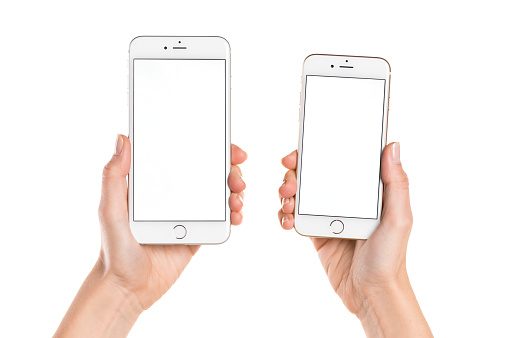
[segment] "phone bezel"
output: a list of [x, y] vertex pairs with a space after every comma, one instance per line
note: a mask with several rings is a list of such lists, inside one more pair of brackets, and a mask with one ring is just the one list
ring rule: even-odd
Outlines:
[[[343, 217], [304, 215], [299, 214], [299, 193], [301, 160], [302, 138], [304, 118], [304, 110], [306, 79], [306, 75], [334, 76], [386, 79], [383, 126], [384, 134], [381, 149], [385, 147], [387, 139], [387, 126], [389, 107], [390, 75], [391, 71], [389, 63], [384, 58], [342, 55], [311, 54], [304, 60], [301, 84], [299, 127], [297, 173], [297, 190], [295, 200], [294, 228], [302, 236], [359, 239], [367, 239], [375, 230], [380, 222], [382, 208], [383, 186], [381, 179], [379, 186], [378, 220]], [[330, 225], [335, 220], [343, 221], [344, 226], [343, 231], [338, 234], [332, 232]], [[344, 68], [339, 66], [349, 66]]]
[[[130, 44], [129, 52], [129, 137], [132, 147], [131, 165], [129, 177], [129, 210], [133, 210], [133, 189], [130, 189], [133, 183], [134, 171], [133, 161], [134, 157], [134, 144], [135, 140], [133, 120], [133, 60], [137, 58], [162, 59], [226, 59], [226, 139], [225, 146], [226, 158], [225, 183], [227, 180], [231, 166], [230, 121], [230, 45], [224, 38], [216, 36], [140, 36], [133, 39]], [[132, 233], [139, 243], [145, 244], [219, 244], [224, 242], [230, 237], [230, 210], [228, 204], [230, 190], [226, 186], [225, 206], [226, 221], [133, 221], [133, 212], [129, 212], [129, 222]], [[186, 237], [177, 240], [173, 228], [178, 225], [183, 225], [186, 229]]]

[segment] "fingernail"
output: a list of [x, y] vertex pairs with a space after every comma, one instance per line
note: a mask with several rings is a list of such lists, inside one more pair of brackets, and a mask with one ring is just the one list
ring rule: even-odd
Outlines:
[[243, 198], [239, 193], [237, 196], [239, 200], [243, 203], [244, 202]]
[[282, 205], [288, 204], [290, 201], [291, 200], [287, 198], [283, 198], [282, 201]]
[[119, 155], [121, 153], [123, 146], [123, 139], [121, 135], [119, 134], [118, 134], [116, 139], [115, 150], [115, 155]]
[[399, 142], [395, 142], [392, 147], [392, 155], [393, 163], [398, 164], [400, 164], [401, 163], [400, 158], [400, 144]]
[[286, 182], [286, 180], [284, 180], [281, 186], [285, 186]]
[[288, 221], [288, 217], [286, 216], [285, 215], [282, 219], [282, 227], [284, 223]]

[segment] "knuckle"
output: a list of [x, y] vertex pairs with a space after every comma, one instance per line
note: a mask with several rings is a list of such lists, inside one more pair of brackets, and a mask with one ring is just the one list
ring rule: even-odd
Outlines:
[[400, 174], [395, 181], [396, 185], [399, 189], [408, 190], [409, 188], [409, 181], [408, 176], [404, 173], [402, 174]]
[[102, 175], [103, 178], [108, 178], [113, 176], [114, 174], [114, 169], [111, 163], [107, 163], [103, 168]]

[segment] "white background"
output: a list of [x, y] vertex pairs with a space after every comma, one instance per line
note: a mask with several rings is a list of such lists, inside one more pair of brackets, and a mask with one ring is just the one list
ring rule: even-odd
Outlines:
[[316, 76], [307, 76], [303, 107], [305, 112], [304, 123], [303, 152], [301, 167], [299, 213], [310, 215], [337, 216], [377, 219], [377, 212], [379, 196], [379, 176], [384, 106], [385, 86], [386, 81], [382, 80]]
[[[134, 221], [213, 220], [226, 220], [225, 167], [225, 125], [226, 119], [225, 60], [145, 60], [135, 59], [134, 64], [134, 151]], [[199, 199], [206, 201], [195, 208], [196, 192], [199, 192]], [[201, 179], [203, 165], [207, 166], [206, 173], [207, 180]]]
[[127, 46], [134, 36], [152, 34], [222, 35], [232, 45], [232, 141], [249, 152], [249, 160], [242, 168], [247, 185], [243, 225], [233, 229], [230, 240], [224, 245], [203, 247], [173, 288], [138, 320], [131, 333], [132, 337], [262, 336], [315, 337], [363, 337], [359, 321], [344, 308], [340, 299], [333, 292], [309, 240], [280, 228], [277, 218], [279, 188], [284, 172], [279, 159], [297, 147], [300, 77], [304, 58], [310, 53], [325, 53], [380, 56], [389, 60], [393, 69], [388, 141], [401, 141], [401, 158], [411, 182], [411, 195], [415, 221], [409, 246], [408, 267], [411, 280], [425, 316], [437, 336], [470, 337], [498, 336], [505, 332], [507, 225], [505, 213], [507, 189], [505, 151], [507, 145], [505, 96], [507, 72], [505, 42], [506, 23], [501, 1], [428, 1], [424, 2], [388, 1], [256, 1], [177, 1], [88, 1], [84, 2], [50, 1], [1, 2], [0, 9], [0, 161], [1, 269], [0, 286], [1, 336], [51, 336], [98, 256], [100, 240], [97, 215], [102, 168], [112, 156], [116, 133], [128, 134], [127, 85]]

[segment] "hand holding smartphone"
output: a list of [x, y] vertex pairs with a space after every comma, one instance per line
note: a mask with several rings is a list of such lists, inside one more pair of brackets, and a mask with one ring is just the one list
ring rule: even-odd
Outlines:
[[301, 234], [310, 237], [334, 291], [339, 295], [347, 309], [359, 318], [367, 335], [403, 336], [418, 335], [428, 337], [433, 336], [411, 287], [406, 268], [406, 252], [413, 221], [409, 195], [408, 178], [401, 165], [399, 142], [385, 146], [386, 139], [390, 68], [385, 59], [327, 55], [312, 55], [305, 60], [302, 82], [299, 148], [282, 159], [282, 163], [288, 170], [279, 191], [282, 205], [278, 215], [282, 228], [289, 230], [294, 227]]

